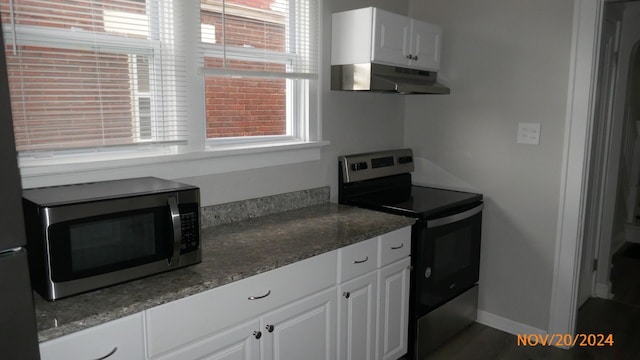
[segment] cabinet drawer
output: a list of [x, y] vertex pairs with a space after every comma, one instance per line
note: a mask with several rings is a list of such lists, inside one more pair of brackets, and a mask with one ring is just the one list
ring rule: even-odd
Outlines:
[[378, 250], [377, 237], [348, 246], [338, 250], [338, 262], [339, 266], [338, 273], [338, 284], [376, 269], [377, 265]]
[[380, 236], [378, 242], [378, 267], [382, 267], [402, 258], [409, 256], [411, 252], [411, 227], [409, 226]]
[[144, 338], [142, 312], [116, 320], [46, 342], [40, 344], [41, 360], [80, 360], [104, 358], [107, 354], [114, 353], [107, 359], [112, 360], [144, 359]]
[[[147, 310], [146, 320], [148, 336], [148, 352], [150, 357], [154, 357], [187, 343], [200, 339], [220, 330], [300, 298], [335, 285], [337, 264], [337, 252], [333, 251], [229, 284]], [[255, 300], [248, 299], [256, 296]]]

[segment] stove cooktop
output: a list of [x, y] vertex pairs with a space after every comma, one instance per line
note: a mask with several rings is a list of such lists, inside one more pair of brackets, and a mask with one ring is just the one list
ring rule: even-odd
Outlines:
[[350, 199], [350, 203], [375, 210], [388, 212], [410, 217], [422, 218], [424, 219], [442, 216], [450, 211], [469, 205], [474, 205], [482, 201], [482, 195], [480, 194], [429, 187], [413, 185], [402, 189], [397, 189], [370, 193], [365, 196]]

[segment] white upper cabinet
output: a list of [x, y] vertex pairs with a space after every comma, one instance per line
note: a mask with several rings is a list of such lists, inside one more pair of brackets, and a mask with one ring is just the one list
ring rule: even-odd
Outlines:
[[377, 62], [407, 66], [411, 65], [412, 52], [411, 45], [412, 35], [411, 30], [412, 22], [410, 18], [402, 16], [382, 10], [373, 8], [373, 14], [374, 32], [372, 42], [372, 61]]
[[439, 26], [424, 22], [415, 20], [412, 20], [411, 24], [411, 48], [410, 53], [412, 56], [412, 63], [409, 65], [417, 68], [436, 71], [440, 69], [440, 49], [442, 30]]
[[408, 67], [425, 70], [436, 71], [440, 68], [440, 52], [442, 29], [438, 26], [373, 7], [369, 7], [332, 14], [332, 65], [358, 64], [371, 62], [388, 65]]

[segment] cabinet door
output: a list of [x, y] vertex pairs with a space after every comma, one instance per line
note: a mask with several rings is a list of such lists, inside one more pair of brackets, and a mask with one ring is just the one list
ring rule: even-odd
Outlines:
[[180, 348], [170, 353], [150, 358], [154, 360], [173, 360], [196, 359], [221, 360], [260, 360], [260, 339], [264, 335], [260, 330], [260, 324], [258, 318], [216, 333], [207, 338]]
[[336, 299], [335, 295], [336, 287], [326, 290], [276, 310], [262, 317], [263, 347], [263, 360], [330, 360], [335, 358]]
[[315, 293], [323, 289], [335, 286], [337, 274], [337, 250], [316, 256], [194, 295], [146, 310], [147, 350], [150, 357], [167, 353], [200, 339], [208, 338], [219, 331], [242, 323], [251, 319], [259, 319], [261, 315], [287, 304]]
[[106, 358], [113, 360], [144, 359], [144, 338], [142, 312], [116, 320], [65, 336], [49, 341], [40, 344], [41, 360], [49, 360], [99, 359]]
[[417, 68], [434, 71], [440, 70], [440, 51], [442, 30], [439, 26], [415, 20], [411, 20], [411, 48], [409, 53], [412, 54], [413, 58], [411, 62], [411, 66]]
[[409, 290], [410, 282], [410, 257], [404, 259], [382, 268], [378, 272], [379, 303], [378, 322], [378, 339], [377, 359], [381, 359], [386, 360], [391, 359], [395, 360], [407, 352], [408, 330]]
[[377, 333], [376, 329], [377, 277], [376, 271], [374, 271], [339, 285], [338, 290], [339, 299], [338, 310], [338, 360], [374, 360], [376, 351], [376, 339]]
[[389, 12], [376, 8], [374, 11], [374, 36], [372, 40], [372, 61], [378, 63], [405, 66], [409, 65], [410, 61], [407, 57], [410, 53], [410, 26], [411, 22], [410, 18]]

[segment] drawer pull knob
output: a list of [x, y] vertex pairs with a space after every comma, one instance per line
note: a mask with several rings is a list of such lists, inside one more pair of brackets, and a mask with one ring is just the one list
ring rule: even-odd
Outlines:
[[116, 345], [110, 352], [104, 356], [94, 359], [97, 360], [102, 360], [106, 359], [110, 357], [116, 353], [118, 349], [118, 348]]
[[347, 291], [343, 292], [343, 295], [347, 300], [350, 296], [350, 292], [345, 292]]
[[274, 325], [266, 325], [265, 327], [268, 332], [271, 333], [274, 331]]
[[270, 295], [271, 293], [270, 289], [265, 295], [259, 296], [252, 296], [248, 297], [248, 300], [256, 300], [264, 298]]
[[263, 334], [259, 331], [255, 331], [254, 330], [253, 335], [256, 339], [260, 339], [262, 335]]
[[353, 264], [358, 264], [366, 262], [369, 259], [367, 255], [364, 260], [355, 260], [354, 259]]
[[391, 250], [395, 250], [403, 248], [404, 244], [405, 243], [401, 243], [399, 246], [391, 247]]

